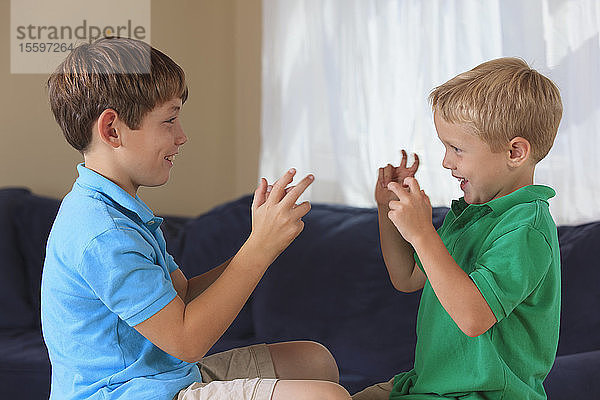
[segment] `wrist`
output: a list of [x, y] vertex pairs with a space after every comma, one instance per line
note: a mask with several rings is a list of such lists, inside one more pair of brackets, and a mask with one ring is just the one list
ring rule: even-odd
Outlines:
[[279, 255], [272, 250], [271, 250], [259, 239], [258, 239], [252, 232], [244, 244], [243, 244], [238, 253], [242, 253], [245, 259], [248, 259], [252, 265], [266, 269], [275, 259]]
[[416, 235], [410, 242], [413, 247], [418, 254], [422, 249], [426, 249], [430, 247], [431, 243], [439, 239], [440, 239], [438, 234], [433, 225], [431, 225], [428, 228], [420, 231], [419, 235]]

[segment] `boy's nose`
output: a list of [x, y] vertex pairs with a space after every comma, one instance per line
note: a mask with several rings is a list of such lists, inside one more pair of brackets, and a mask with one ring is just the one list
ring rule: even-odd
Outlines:
[[188, 139], [183, 130], [184, 129], [180, 129], [179, 133], [176, 138], [176, 142], [175, 142], [178, 146], [182, 145], [187, 142]]
[[448, 158], [448, 153], [446, 152], [442, 161], [442, 166], [447, 169], [453, 169], [452, 165], [453, 165], [450, 161], [449, 156]]

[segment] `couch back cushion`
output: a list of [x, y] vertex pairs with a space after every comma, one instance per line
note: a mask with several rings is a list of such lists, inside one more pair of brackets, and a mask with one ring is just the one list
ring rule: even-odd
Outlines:
[[596, 350], [600, 350], [600, 221], [577, 226], [563, 226], [558, 228], [561, 257], [562, 279], [562, 292], [561, 323], [559, 340], [558, 355], [577, 353]]
[[40, 326], [40, 287], [42, 266], [45, 255], [45, 247], [48, 235], [59, 206], [59, 200], [32, 195], [27, 189], [14, 188], [0, 189], [0, 246], [2, 278], [0, 282], [0, 311], [3, 317], [0, 321], [0, 329], [26, 329]]
[[33, 324], [33, 311], [30, 300], [29, 287], [26, 276], [23, 258], [17, 238], [15, 222], [13, 218], [14, 212], [17, 205], [17, 198], [22, 197], [25, 191], [20, 191], [16, 189], [1, 189], [0, 194], [0, 253], [2, 257], [0, 263], [1, 278], [0, 283], [0, 321], [0, 329], [15, 329], [30, 328]]

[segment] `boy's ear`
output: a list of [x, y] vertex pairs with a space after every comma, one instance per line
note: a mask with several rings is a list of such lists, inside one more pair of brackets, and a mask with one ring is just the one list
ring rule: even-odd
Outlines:
[[528, 140], [522, 137], [515, 137], [510, 141], [509, 146], [509, 157], [508, 162], [510, 167], [518, 167], [524, 163], [530, 158], [531, 152], [531, 146]]
[[118, 115], [116, 111], [112, 109], [105, 109], [101, 114], [96, 122], [100, 138], [103, 142], [109, 145], [114, 148], [121, 146], [121, 138], [117, 126]]

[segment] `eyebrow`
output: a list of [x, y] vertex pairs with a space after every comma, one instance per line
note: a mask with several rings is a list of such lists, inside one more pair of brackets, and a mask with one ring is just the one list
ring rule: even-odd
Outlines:
[[452, 146], [450, 147], [462, 148], [462, 144], [460, 144], [456, 142], [452, 142], [445, 140], [440, 137], [439, 132], [438, 135], [438, 139], [445, 145]]
[[171, 111], [177, 111], [181, 109], [181, 107], [177, 105], [173, 106], [168, 110]]

